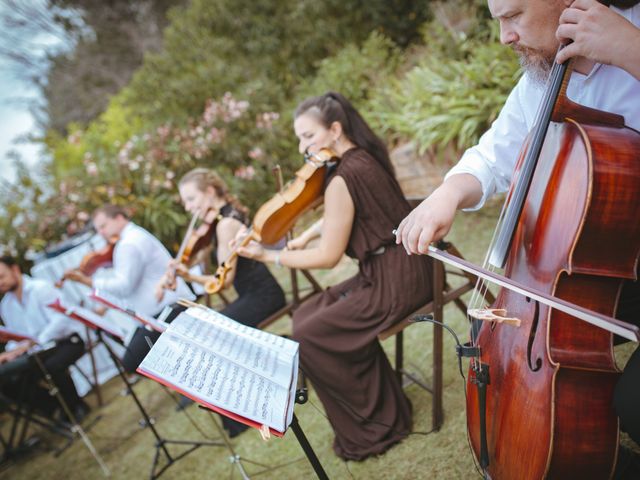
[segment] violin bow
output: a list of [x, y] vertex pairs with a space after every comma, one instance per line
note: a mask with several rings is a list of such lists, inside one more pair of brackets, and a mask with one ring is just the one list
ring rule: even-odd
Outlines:
[[188, 242], [195, 227], [195, 224], [200, 217], [201, 213], [199, 209], [192, 217], [177, 254], [175, 258], [177, 260], [181, 259], [187, 246]]

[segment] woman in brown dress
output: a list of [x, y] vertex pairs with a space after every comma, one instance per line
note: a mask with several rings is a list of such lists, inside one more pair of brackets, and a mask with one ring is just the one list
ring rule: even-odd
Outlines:
[[[328, 268], [334, 267], [345, 253], [359, 262], [359, 272], [353, 277], [309, 299], [293, 315], [293, 335], [300, 345], [301, 368], [312, 383], [324, 406], [335, 433], [334, 448], [336, 454], [345, 459], [358, 460], [384, 452], [409, 434], [412, 423], [411, 407], [377, 339], [379, 333], [402, 319], [430, 300], [430, 257], [408, 256], [401, 246], [396, 246], [392, 231], [410, 210], [397, 181], [384, 143], [375, 135], [360, 115], [341, 94], [331, 93], [308, 99], [299, 105], [295, 113], [294, 129], [299, 141], [300, 152], [331, 148], [340, 160], [327, 177], [324, 199], [324, 215], [322, 221], [289, 244], [289, 248], [281, 251], [267, 250], [254, 243], [240, 250], [240, 255], [297, 269]], [[305, 249], [307, 242], [315, 236], [321, 236], [318, 245]]]

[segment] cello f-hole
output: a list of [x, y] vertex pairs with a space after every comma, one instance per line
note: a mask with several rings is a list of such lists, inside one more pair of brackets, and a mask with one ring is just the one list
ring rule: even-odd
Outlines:
[[[535, 303], [535, 308], [528, 340], [527, 349], [527, 359], [529, 368], [533, 373], [541, 369], [542, 363], [542, 359], [538, 357], [535, 361], [535, 366], [532, 357], [533, 349], [533, 345], [536, 337], [537, 329], [539, 321], [540, 309], [540, 305], [537, 300]], [[531, 302], [531, 299], [527, 297], [527, 302]]]

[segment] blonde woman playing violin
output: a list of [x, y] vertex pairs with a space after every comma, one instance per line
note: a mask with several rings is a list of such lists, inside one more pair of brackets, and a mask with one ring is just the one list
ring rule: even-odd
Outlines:
[[[212, 170], [204, 168], [196, 168], [183, 176], [178, 185], [180, 196], [186, 211], [192, 214], [203, 212], [205, 217], [212, 217], [213, 225], [212, 245], [219, 265], [228, 260], [231, 251], [229, 244], [246, 224], [246, 209], [230, 194], [224, 181]], [[285, 297], [282, 289], [265, 265], [253, 260], [237, 257], [227, 262], [230, 270], [225, 277], [223, 288], [235, 288], [238, 298], [219, 312], [245, 325], [255, 326], [285, 305]], [[176, 274], [189, 282], [195, 282], [203, 285], [216, 280], [214, 275], [198, 275], [190, 273], [184, 264], [174, 261], [169, 265], [174, 269]], [[242, 425], [223, 416], [224, 426], [233, 437], [246, 428]], [[161, 296], [165, 283], [171, 280], [169, 271], [156, 288], [156, 295]]]
[[[408, 257], [401, 246], [396, 246], [392, 232], [400, 220], [411, 210], [394, 175], [385, 145], [372, 131], [360, 115], [342, 95], [332, 92], [305, 100], [295, 111], [294, 129], [299, 141], [300, 152], [317, 152], [324, 147], [331, 150], [340, 158], [326, 180], [323, 220], [289, 243], [289, 249], [280, 251], [266, 250], [255, 242], [237, 251], [240, 255], [297, 269], [333, 268], [345, 253], [359, 261], [359, 271], [357, 275], [312, 297], [297, 309], [293, 317], [294, 339], [300, 342], [300, 366], [313, 384], [323, 404], [335, 433], [334, 450], [341, 458], [358, 460], [381, 453], [410, 434], [412, 421], [411, 407], [377, 339], [378, 333], [398, 322], [430, 300], [431, 260], [424, 257]], [[320, 235], [318, 244], [308, 248], [307, 242]]]

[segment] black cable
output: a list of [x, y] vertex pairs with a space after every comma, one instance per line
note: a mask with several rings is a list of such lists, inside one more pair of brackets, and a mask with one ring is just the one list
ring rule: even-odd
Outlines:
[[[333, 390], [333, 388], [320, 381], [315, 382], [322, 385], [329, 395], [337, 402], [341, 404], [354, 416], [366, 423], [375, 424], [385, 427], [395, 434], [402, 435], [403, 433], [398, 431], [392, 426], [379, 421], [364, 417], [354, 410], [349, 403]], [[448, 331], [453, 337], [458, 348], [463, 347], [456, 333], [447, 325], [434, 319], [431, 315], [418, 315], [411, 320], [414, 322], [428, 322], [442, 327]], [[486, 478], [476, 461], [473, 451], [469, 436], [467, 434], [467, 441], [474, 467], [477, 472], [482, 478]], [[458, 364], [459, 372], [463, 380], [463, 389], [465, 397], [465, 409], [467, 404], [466, 377], [463, 372], [461, 356], [458, 356]], [[426, 432], [409, 432], [409, 435], [427, 435], [434, 432], [434, 428], [430, 431]], [[300, 365], [300, 369], [306, 377], [311, 378], [304, 369]]]
[[[447, 325], [442, 322], [436, 320], [430, 315], [418, 315], [411, 320], [417, 322], [428, 322], [445, 328], [453, 337], [459, 350], [464, 345], [462, 345], [456, 333]], [[459, 373], [463, 380], [463, 390], [465, 398], [465, 410], [468, 403], [467, 391], [466, 389], [467, 381], [462, 368], [462, 355], [458, 355], [458, 361]], [[485, 479], [486, 475], [482, 471], [476, 460], [470, 440], [469, 434], [466, 437], [471, 456], [475, 469], [481, 478]]]

